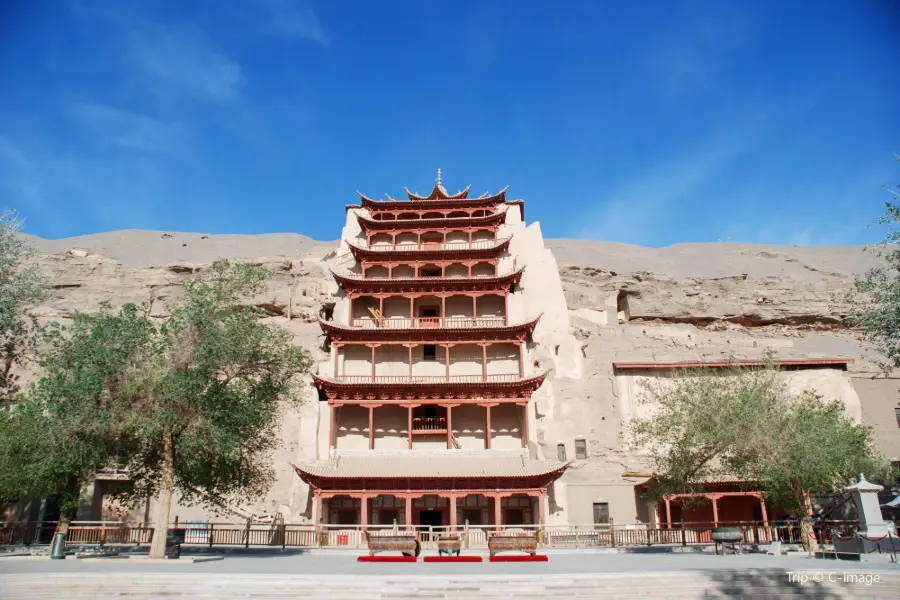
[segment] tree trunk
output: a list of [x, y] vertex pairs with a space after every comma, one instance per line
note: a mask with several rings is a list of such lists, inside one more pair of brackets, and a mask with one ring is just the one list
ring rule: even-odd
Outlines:
[[[67, 537], [69, 528], [71, 523], [77, 514], [77, 508], [69, 508], [60, 512], [55, 530], [54, 531], [54, 538], [56, 534], [61, 534]], [[48, 555], [52, 554], [52, 543], [49, 549], [48, 547]]]
[[800, 521], [800, 533], [803, 546], [810, 555], [814, 555], [819, 549], [818, 541], [814, 530], [812, 522], [806, 510], [801, 514]]
[[163, 468], [158, 497], [153, 536], [150, 551], [150, 558], [164, 558], [167, 533], [171, 510], [171, 503], [174, 490], [174, 460], [173, 437], [171, 429], [166, 429], [163, 435]]

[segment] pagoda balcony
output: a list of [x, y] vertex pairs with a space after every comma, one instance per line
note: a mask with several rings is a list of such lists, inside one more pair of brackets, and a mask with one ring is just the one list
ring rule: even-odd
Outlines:
[[407, 260], [413, 257], [422, 257], [433, 259], [438, 257], [463, 259], [468, 258], [491, 257], [508, 250], [511, 237], [471, 242], [433, 242], [398, 244], [378, 244], [370, 245], [362, 239], [347, 243], [354, 259], [360, 262], [367, 262], [384, 261], [392, 259], [401, 260]]
[[363, 329], [407, 329], [430, 328], [469, 329], [494, 328], [504, 327], [508, 325], [506, 316], [484, 316], [482, 317], [420, 317], [416, 318], [400, 317], [385, 318], [380, 320], [372, 318], [358, 318], [352, 320], [351, 326]]
[[366, 277], [362, 275], [332, 270], [332, 274], [337, 284], [343, 289], [348, 291], [352, 297], [381, 293], [434, 292], [475, 291], [504, 293], [520, 282], [524, 271], [523, 266], [499, 275], [488, 274], [462, 275], [445, 275], [394, 277]]
[[400, 219], [383, 220], [374, 218], [371, 212], [363, 209], [356, 213], [357, 220], [363, 231], [383, 231], [400, 230], [409, 231], [421, 229], [426, 229], [432, 231], [436, 229], [448, 229], [462, 227], [491, 227], [500, 225], [505, 222], [507, 210], [504, 206], [501, 210], [490, 212], [483, 216], [470, 216]]
[[361, 249], [365, 249], [372, 252], [410, 252], [433, 251], [474, 250], [493, 249], [511, 238], [507, 238], [484, 240], [472, 242], [467, 242], [463, 241], [446, 243], [438, 242], [407, 243], [395, 244], [379, 244], [369, 245], [364, 241], [355, 242], [351, 245]]
[[475, 338], [485, 342], [510, 342], [523, 341], [532, 334], [542, 315], [538, 316], [530, 321], [510, 324], [505, 316], [455, 317], [401, 317], [380, 319], [368, 318], [357, 318], [352, 320], [350, 325], [342, 325], [332, 321], [319, 320], [320, 326], [325, 334], [336, 344], [372, 341], [382, 341], [386, 343], [430, 343], [463, 341]]
[[412, 433], [447, 433], [447, 417], [413, 417], [412, 422]]
[[376, 401], [387, 402], [394, 401], [400, 403], [421, 400], [433, 401], [447, 399], [462, 402], [468, 400], [475, 403], [487, 401], [523, 401], [539, 388], [548, 374], [546, 372], [533, 376], [523, 376], [518, 373], [455, 375], [445, 376], [435, 375], [423, 376], [413, 375], [343, 375], [336, 377], [327, 377], [317, 374], [313, 376], [314, 383], [331, 403], [342, 404], [347, 402], [360, 403]]

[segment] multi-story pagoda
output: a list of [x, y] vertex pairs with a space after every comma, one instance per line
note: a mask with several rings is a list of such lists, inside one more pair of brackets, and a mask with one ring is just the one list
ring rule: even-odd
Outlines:
[[506, 190], [470, 199], [467, 188], [452, 195], [442, 185], [440, 171], [432, 192], [425, 197], [407, 191], [408, 200], [375, 201], [359, 193], [361, 204], [347, 206], [348, 217], [342, 240], [343, 257], [331, 271], [340, 291], [332, 314], [319, 322], [331, 348], [331, 358], [313, 378], [327, 411], [320, 422], [327, 422], [327, 459], [294, 467], [299, 475], [313, 489], [313, 518], [316, 523], [454, 526], [467, 521], [472, 525], [520, 525], [546, 522], [548, 488], [566, 470], [567, 462], [535, 460], [528, 448], [535, 417], [529, 409], [531, 396], [542, 384], [547, 372], [535, 371], [528, 361], [528, 342], [542, 315], [529, 313], [520, 283], [527, 266], [510, 251], [516, 229], [524, 230], [522, 201], [507, 201]]

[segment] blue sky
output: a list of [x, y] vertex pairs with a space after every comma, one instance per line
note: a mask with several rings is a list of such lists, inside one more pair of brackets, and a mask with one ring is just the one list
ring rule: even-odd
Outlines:
[[0, 8], [0, 203], [20, 210], [31, 233], [52, 238], [129, 228], [228, 233], [299, 232], [318, 239], [336, 239], [356, 189], [372, 197], [401, 196], [403, 184], [422, 193], [430, 190], [438, 166], [452, 190], [471, 184], [477, 194], [510, 185], [510, 195], [525, 200], [527, 220], [540, 220], [545, 237], [576, 237], [659, 246], [680, 242], [721, 240], [798, 244], [848, 244], [872, 242], [879, 234], [867, 228], [889, 196], [880, 187], [900, 178], [900, 82], [898, 66], [900, 7], [890, 0], [828, 1], [577, 2], [475, 1], [374, 2], [278, 0], [104, 1], [7, 1]]

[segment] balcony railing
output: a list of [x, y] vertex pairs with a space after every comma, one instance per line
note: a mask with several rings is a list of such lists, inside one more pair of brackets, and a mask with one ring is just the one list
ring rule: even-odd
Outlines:
[[361, 383], [392, 384], [422, 384], [449, 383], [514, 382], [524, 378], [517, 373], [510, 374], [492, 374], [484, 375], [480, 374], [468, 375], [435, 376], [399, 375], [384, 376], [380, 375], [373, 376], [369, 375], [344, 375], [331, 379], [338, 382], [354, 384]]
[[446, 417], [414, 417], [412, 421], [412, 427], [414, 431], [446, 431], [447, 427]]
[[430, 328], [465, 329], [503, 327], [507, 325], [507, 319], [502, 316], [486, 316], [482, 317], [420, 317], [416, 318], [396, 317], [382, 319], [366, 318], [352, 319], [351, 326], [366, 329], [407, 329]]
[[364, 241], [354, 240], [352, 245], [371, 251], [379, 252], [437, 250], [467, 250], [490, 249], [495, 247], [510, 239], [508, 238], [477, 241], [473, 242], [433, 242], [390, 244], [379, 244], [369, 245]]

